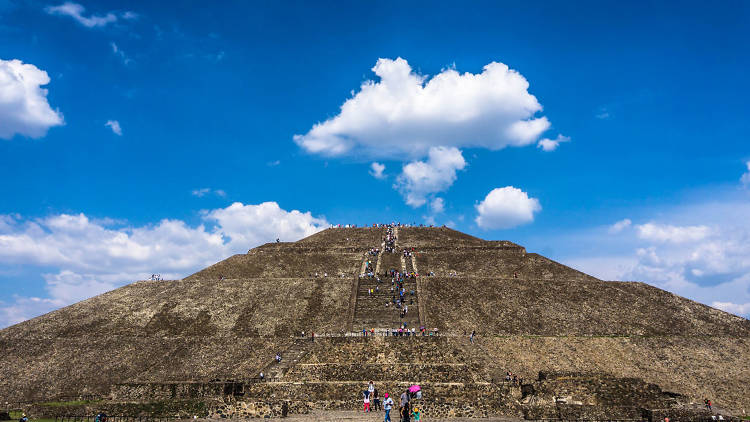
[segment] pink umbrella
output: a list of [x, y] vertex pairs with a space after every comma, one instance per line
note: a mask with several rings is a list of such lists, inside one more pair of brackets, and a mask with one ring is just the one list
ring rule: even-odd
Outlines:
[[421, 387], [418, 385], [413, 385], [407, 390], [411, 393], [415, 393], [421, 390]]

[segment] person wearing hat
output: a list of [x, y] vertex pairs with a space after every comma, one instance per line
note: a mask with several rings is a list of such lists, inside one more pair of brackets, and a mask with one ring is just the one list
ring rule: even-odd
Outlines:
[[26, 414], [24, 413], [22, 413], [22, 417], [20, 418], [19, 422], [28, 422], [28, 418]]
[[412, 417], [413, 417], [415, 422], [419, 422], [421, 416], [420, 409], [415, 405], [412, 410]]
[[391, 399], [388, 393], [385, 393], [384, 397], [383, 406], [385, 413], [384, 422], [391, 422], [390, 413], [391, 410], [394, 404], [392, 397]]

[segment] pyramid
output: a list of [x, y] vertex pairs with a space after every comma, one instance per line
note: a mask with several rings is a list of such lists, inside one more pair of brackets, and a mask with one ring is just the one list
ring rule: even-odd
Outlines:
[[[503, 415], [531, 419], [624, 419], [659, 420], [665, 416], [684, 420], [710, 416], [702, 401], [708, 397], [715, 405], [713, 411], [739, 415], [750, 408], [750, 321], [641, 283], [602, 281], [506, 241], [487, 241], [444, 227], [379, 227], [331, 228], [296, 242], [269, 243], [223, 260], [179, 281], [140, 281], [0, 331], [0, 404], [43, 416], [90, 415], [105, 409], [111, 415], [151, 416], [272, 417], [329, 409], [359, 409], [367, 382], [373, 380], [380, 391], [398, 395], [411, 384], [422, 385], [423, 397], [418, 401], [426, 417]], [[392, 272], [417, 275], [403, 280], [405, 315], [393, 306]], [[384, 235], [395, 234], [395, 252], [385, 252]], [[404, 324], [417, 335], [392, 336]], [[519, 380], [505, 380], [508, 370]], [[273, 359], [278, 352], [283, 358], [280, 364]]]

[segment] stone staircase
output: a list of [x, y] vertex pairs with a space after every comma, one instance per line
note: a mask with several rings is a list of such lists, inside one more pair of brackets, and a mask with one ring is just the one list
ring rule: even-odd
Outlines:
[[394, 298], [398, 298], [398, 292], [395, 285], [392, 292], [391, 278], [388, 274], [392, 268], [401, 272], [411, 271], [413, 264], [410, 258], [405, 261], [403, 255], [398, 252], [391, 253], [382, 251], [384, 244], [380, 244], [380, 252], [376, 258], [371, 255], [365, 255], [361, 268], [365, 268], [367, 261], [375, 262], [375, 278], [361, 277], [357, 280], [356, 295], [351, 329], [357, 331], [375, 329], [379, 331], [397, 328], [403, 323], [407, 323], [407, 328], [419, 328], [420, 321], [416, 279], [405, 280], [404, 285], [406, 291], [405, 298], [408, 311], [404, 318], [400, 318], [400, 310], [394, 306]]
[[[407, 292], [405, 296], [409, 311], [403, 319], [399, 316], [399, 310], [394, 307], [392, 299], [396, 292], [390, 293], [390, 280], [378, 283], [376, 279], [360, 279], [358, 288], [353, 327], [355, 331], [374, 328], [383, 329], [398, 328], [400, 323], [407, 322], [407, 328], [414, 327], [418, 328], [419, 320], [418, 303], [416, 293], [416, 283], [412, 280], [403, 284]], [[368, 290], [379, 288], [379, 290], [370, 294]], [[411, 291], [414, 291], [414, 295], [410, 295]], [[386, 308], [386, 303], [390, 304]]]
[[[307, 413], [316, 409], [352, 410], [361, 408], [361, 392], [373, 380], [381, 395], [388, 392], [395, 398], [412, 384], [420, 384], [425, 392], [423, 400], [415, 400], [426, 416], [435, 418], [453, 416], [486, 418], [502, 409], [513, 408], [513, 396], [506, 386], [497, 386], [475, 375], [474, 351], [467, 348], [463, 339], [432, 336], [418, 337], [327, 337], [308, 343], [305, 353], [299, 362], [291, 363], [282, 375], [261, 383], [247, 384], [241, 400], [245, 404], [225, 404], [217, 415], [232, 415], [236, 417], [262, 417], [266, 414], [279, 415], [281, 403], [286, 403], [290, 413]], [[270, 405], [280, 408], [261, 410], [254, 407]]]
[[263, 371], [265, 375], [266, 380], [271, 381], [279, 380], [306, 355], [312, 342], [310, 338], [299, 338], [294, 341], [291, 346], [281, 353], [282, 359], [280, 363], [278, 363], [274, 360], [265, 367]]

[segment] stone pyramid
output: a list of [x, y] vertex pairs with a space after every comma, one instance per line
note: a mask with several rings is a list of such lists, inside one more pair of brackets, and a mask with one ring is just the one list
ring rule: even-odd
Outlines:
[[[419, 403], [427, 417], [504, 415], [531, 419], [614, 419], [703, 418], [711, 414], [703, 408], [703, 398], [710, 398], [718, 411], [740, 415], [750, 410], [750, 321], [641, 283], [601, 281], [506, 241], [486, 241], [444, 227], [378, 227], [364, 228], [332, 228], [293, 243], [272, 243], [233, 256], [181, 280], [137, 282], [0, 331], [0, 402], [38, 416], [89, 415], [105, 409], [110, 415], [248, 417], [305, 413], [317, 409], [359, 409], [362, 393], [371, 379], [382, 393], [398, 394], [412, 384], [421, 384], [424, 395]], [[406, 316], [392, 306], [395, 295], [391, 290], [393, 271], [418, 275], [404, 280]], [[395, 252], [384, 252], [387, 232], [396, 236]], [[392, 336], [395, 329], [404, 325], [417, 336]], [[472, 330], [478, 333], [473, 344], [468, 337]], [[509, 370], [519, 381], [505, 380]], [[279, 352], [281, 364], [272, 359]]]

